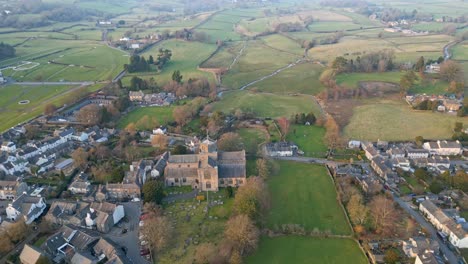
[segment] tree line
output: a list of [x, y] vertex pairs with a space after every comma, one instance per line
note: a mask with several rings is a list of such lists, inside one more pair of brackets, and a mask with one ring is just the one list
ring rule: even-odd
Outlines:
[[151, 71], [151, 65], [155, 65], [160, 72], [166, 64], [171, 60], [172, 54], [171, 50], [160, 48], [156, 59], [156, 61], [152, 55], [148, 56], [148, 60], [143, 56], [135, 55], [131, 55], [129, 64], [124, 64], [124, 69], [130, 73], [139, 72], [144, 72]]
[[16, 53], [16, 51], [14, 47], [8, 44], [1, 42], [0, 45], [0, 60], [4, 60], [5, 59], [14, 57]]

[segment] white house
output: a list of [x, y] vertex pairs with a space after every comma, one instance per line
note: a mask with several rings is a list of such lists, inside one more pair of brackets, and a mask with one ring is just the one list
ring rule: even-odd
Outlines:
[[406, 150], [407, 157], [410, 159], [414, 159], [427, 158], [429, 157], [429, 151], [424, 149], [414, 149], [410, 148]]
[[419, 209], [424, 216], [440, 231], [447, 234], [449, 241], [455, 246], [459, 248], [468, 248], [468, 235], [464, 229], [451, 218], [448, 216], [438, 207], [430, 200], [426, 200], [420, 203]]
[[16, 151], [16, 147], [15, 143], [10, 141], [5, 141], [7, 142], [3, 142], [1, 146], [1, 150], [3, 151], [10, 152], [14, 152]]
[[8, 199], [9, 200], [14, 200], [24, 192], [26, 192], [28, 188], [27, 184], [23, 182], [13, 181], [0, 181], [0, 200], [4, 200]]
[[423, 144], [423, 148], [427, 150], [432, 154], [439, 155], [446, 155], [444, 156], [453, 155], [458, 155], [462, 153], [462, 147], [461, 143], [457, 140], [458, 141], [449, 141], [443, 140], [445, 141], [427, 142]]
[[22, 172], [29, 171], [28, 165], [28, 161], [27, 161], [23, 159], [17, 159], [14, 161], [8, 161], [4, 163], [0, 164], [0, 170], [4, 171], [7, 175], [12, 175], [18, 172], [20, 173]]
[[86, 141], [87, 139], [88, 141], [89, 135], [85, 132], [77, 132], [72, 135], [72, 139], [75, 140], [82, 142]]
[[33, 146], [27, 146], [16, 153], [18, 158], [27, 159], [34, 157], [40, 154], [40, 150], [37, 147]]
[[154, 129], [153, 130], [153, 134], [156, 135], [165, 135], [167, 131], [167, 128], [161, 126], [161, 127]]
[[361, 142], [356, 140], [350, 140], [348, 143], [348, 148], [354, 149], [362, 147], [361, 146]]
[[291, 143], [287, 142], [277, 142], [273, 143], [269, 143], [265, 145], [265, 150], [268, 156], [275, 157], [286, 157], [293, 156], [295, 152], [296, 150], [297, 152], [297, 146]]
[[139, 49], [140, 48], [140, 44], [138, 43], [132, 43], [130, 47], [132, 49]]
[[19, 217], [23, 216], [26, 224], [30, 224], [41, 215], [44, 211], [46, 207], [45, 201], [43, 197], [36, 197], [30, 196], [24, 193], [20, 196], [10, 204], [9, 203], [6, 209], [7, 219], [14, 221], [16, 221]]

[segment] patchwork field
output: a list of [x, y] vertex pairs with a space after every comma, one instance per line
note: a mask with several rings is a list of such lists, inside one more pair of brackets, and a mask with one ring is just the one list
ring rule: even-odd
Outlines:
[[245, 44], [244, 42], [236, 42], [232, 43], [229, 43], [222, 47], [210, 58], [204, 62], [200, 65], [203, 68], [224, 68], [228, 69], [233, 64], [235, 59], [239, 54], [240, 50], [241, 51]]
[[214, 110], [219, 110], [226, 113], [240, 109], [245, 112], [252, 112], [261, 117], [269, 117], [273, 118], [283, 116], [289, 117], [293, 114], [298, 113], [307, 113], [312, 111], [315, 113], [319, 113], [319, 108], [313, 99], [309, 96], [283, 96], [267, 93], [256, 93], [248, 91], [234, 91], [223, 94], [221, 100], [214, 103]]
[[255, 254], [247, 258], [246, 262], [250, 264], [258, 264], [262, 263], [279, 264], [287, 263], [304, 264], [318, 263], [323, 264], [344, 264], [346, 263], [361, 264], [369, 263], [366, 257], [360, 249], [357, 243], [351, 239], [336, 239], [332, 238], [322, 239], [306, 237], [290, 236], [272, 238], [264, 237], [260, 240], [260, 245]]
[[267, 227], [274, 229], [280, 228], [282, 224], [298, 224], [304, 227], [308, 232], [317, 229], [322, 232], [327, 230], [333, 234], [342, 234], [347, 235], [352, 233], [343, 210], [337, 201], [335, 188], [332, 180], [327, 174], [325, 167], [309, 164], [290, 162], [279, 162], [280, 168], [279, 174], [271, 177], [268, 181], [272, 199], [271, 208], [270, 212], [267, 218]]
[[378, 101], [370, 102], [355, 108], [350, 123], [344, 129], [344, 136], [351, 139], [366, 140], [375, 141], [379, 139], [392, 141], [395, 140], [413, 140], [417, 136], [422, 136], [426, 139], [450, 139], [452, 135], [455, 122], [461, 122], [467, 125], [468, 119], [440, 113], [434, 113], [430, 111], [413, 111], [406, 103], [399, 101], [382, 100]]

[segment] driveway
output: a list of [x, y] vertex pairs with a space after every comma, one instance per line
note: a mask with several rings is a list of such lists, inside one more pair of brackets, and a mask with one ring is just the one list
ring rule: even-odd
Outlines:
[[397, 196], [393, 195], [394, 200], [407, 212], [424, 228], [430, 232], [432, 239], [438, 242], [441, 250], [448, 260], [449, 263], [454, 264], [458, 263], [458, 258], [447, 246], [437, 235], [437, 230], [428, 222], [426, 220], [419, 212], [412, 209], [407, 202], [404, 201]]
[[[110, 233], [105, 236], [110, 239], [120, 246], [127, 248], [127, 256], [132, 262], [136, 264], [145, 263], [150, 263], [140, 256], [139, 226], [139, 219], [141, 212], [142, 202], [129, 202], [123, 204], [125, 212], [126, 218], [129, 220], [126, 222], [122, 222], [122, 228], [117, 228], [116, 228]], [[121, 233], [123, 227], [128, 229], [127, 233], [123, 234]]]

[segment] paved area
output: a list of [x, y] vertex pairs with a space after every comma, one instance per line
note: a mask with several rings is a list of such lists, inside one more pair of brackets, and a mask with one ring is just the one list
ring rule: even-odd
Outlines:
[[[105, 236], [113, 241], [122, 247], [127, 247], [127, 256], [133, 263], [137, 264], [141, 264], [150, 263], [140, 256], [139, 226], [139, 219], [141, 212], [142, 202], [129, 202], [123, 204], [127, 221], [123, 221], [120, 228], [115, 228], [115, 230], [109, 234]], [[122, 234], [122, 229], [126, 228], [128, 231], [124, 234]]]
[[437, 231], [419, 212], [412, 209], [408, 203], [404, 201], [399, 197], [395, 195], [393, 195], [394, 200], [408, 213], [423, 227], [427, 230], [428, 230], [431, 235], [432, 239], [438, 242], [441, 250], [447, 259], [449, 263], [454, 264], [458, 263], [458, 258], [447, 246], [437, 235]]

